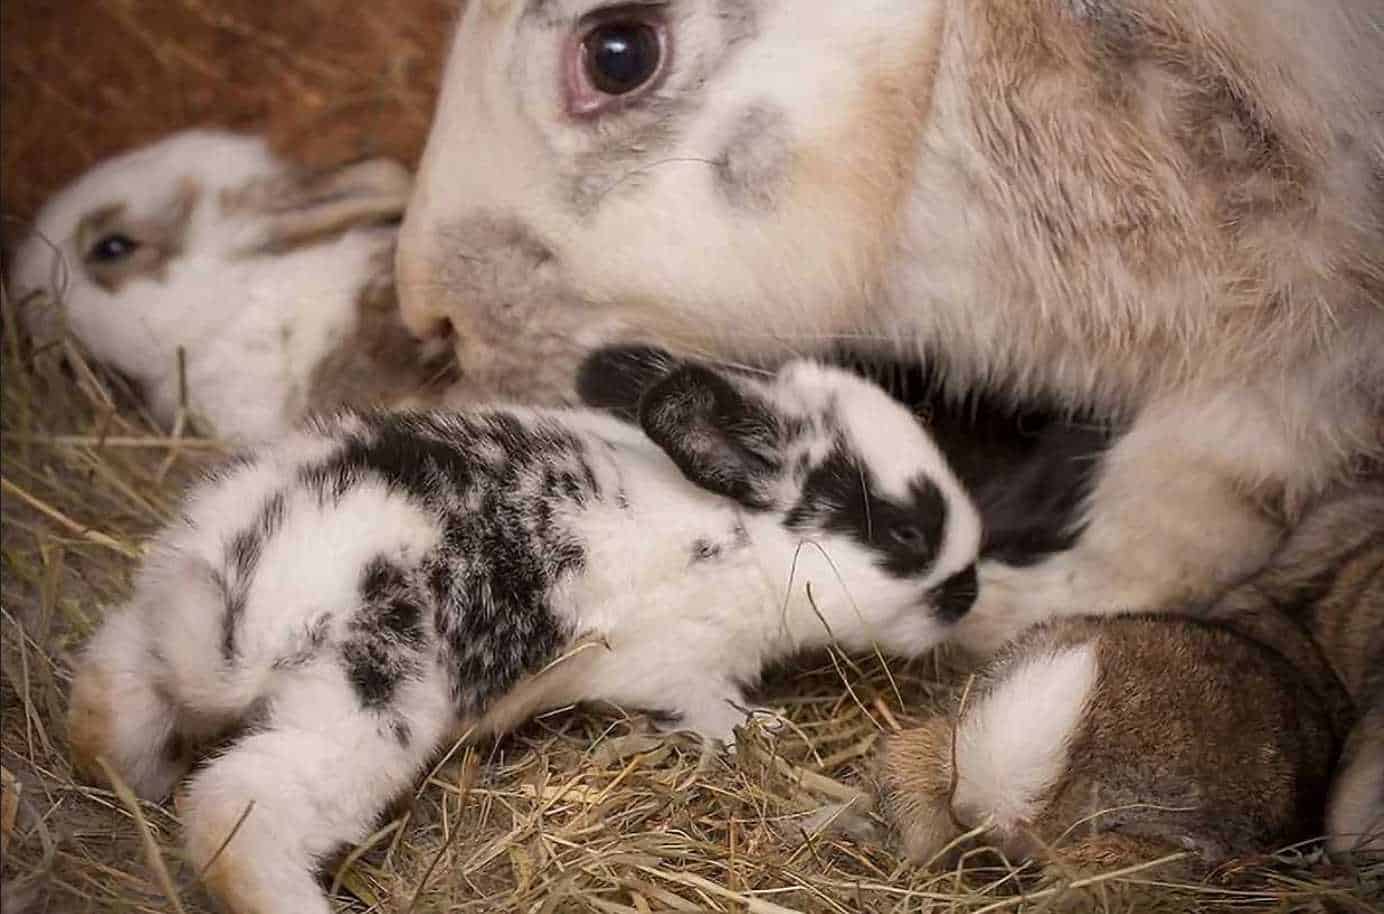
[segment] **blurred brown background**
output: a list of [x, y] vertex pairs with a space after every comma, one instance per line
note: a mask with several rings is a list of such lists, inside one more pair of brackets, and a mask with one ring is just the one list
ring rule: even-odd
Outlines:
[[425, 138], [457, 0], [2, 0], [0, 12], [0, 204], [8, 240], [55, 189], [100, 158], [186, 126], [209, 125], [267, 131], [277, 149], [310, 164], [326, 164], [362, 155], [391, 154], [413, 166]]

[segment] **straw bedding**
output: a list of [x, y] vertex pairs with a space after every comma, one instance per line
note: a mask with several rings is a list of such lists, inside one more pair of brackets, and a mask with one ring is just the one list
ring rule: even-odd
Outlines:
[[[773, 737], [751, 729], [731, 757], [707, 752], [690, 740], [654, 738], [645, 720], [610, 709], [565, 710], [546, 715], [505, 740], [455, 749], [385, 817], [375, 835], [328, 866], [324, 879], [343, 912], [776, 912], [1187, 911], [1368, 911], [1384, 889], [1384, 872], [1338, 868], [1307, 849], [1244, 862], [1201, 884], [1178, 884], [1160, 867], [1115, 872], [1019, 870], [983, 853], [944, 873], [907, 867], [895, 856], [869, 805], [870, 759], [879, 734], [909, 723], [960, 683], [942, 658], [904, 666], [832, 654], [771, 676], [764, 696], [789, 722]], [[3, 510], [0, 520], [0, 826], [4, 912], [212, 911], [195, 873], [181, 861], [172, 806], [136, 803], [122, 787], [74, 782], [65, 752], [64, 707], [72, 651], [98, 622], [103, 608], [125, 595], [145, 536], [175, 510], [181, 488], [224, 452], [214, 441], [171, 438], [145, 417], [120, 384], [72, 347], [28, 352], [5, 301], [0, 355]], [[384, 152], [412, 162], [422, 143], [452, 14], [448, 0], [407, 0], [379, 6], [334, 0], [149, 0], [7, 0], [0, 8], [3, 149], [0, 191], [8, 239], [53, 189], [102, 156], [193, 123], [266, 130], [281, 149], [313, 164]]]

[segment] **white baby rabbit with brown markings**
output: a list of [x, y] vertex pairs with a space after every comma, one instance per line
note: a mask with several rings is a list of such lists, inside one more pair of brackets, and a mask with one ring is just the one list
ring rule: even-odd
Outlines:
[[913, 860], [930, 861], [971, 828], [1015, 859], [1033, 857], [1105, 865], [1151, 859], [1178, 850], [1192, 850], [1195, 869], [1326, 835], [1330, 849], [1341, 853], [1384, 854], [1384, 557], [1384, 487], [1366, 488], [1335, 496], [1312, 510], [1262, 573], [1226, 594], [1203, 619], [1148, 614], [1064, 619], [1039, 625], [1013, 642], [980, 674], [961, 706], [887, 741], [880, 776], [883, 802]]
[[12, 264], [7, 284], [39, 346], [69, 332], [97, 359], [129, 378], [162, 425], [170, 426], [185, 398], [191, 413], [231, 440], [258, 440], [283, 432], [308, 411], [347, 403], [370, 406], [422, 394], [445, 374], [440, 346], [419, 344], [405, 331], [398, 315], [391, 270], [396, 228], [412, 183], [406, 168], [389, 159], [372, 159], [318, 173], [299, 169], [273, 155], [261, 137], [211, 130], [190, 130], [101, 162], [56, 194], [41, 210]]
[[189, 772], [197, 748], [218, 739], [222, 747], [181, 786], [178, 803], [192, 860], [207, 871], [208, 884], [238, 914], [317, 914], [328, 910], [312, 871], [333, 850], [367, 836], [375, 819], [444, 744], [468, 728], [501, 732], [540, 709], [591, 700], [652, 709], [706, 738], [727, 740], [749, 712], [744, 692], [775, 659], [835, 641], [847, 648], [915, 654], [945, 639], [972, 604], [980, 533], [978, 516], [944, 459], [914, 417], [877, 387], [846, 372], [798, 361], [767, 380], [723, 375], [695, 364], [676, 367], [643, 396], [638, 427], [595, 411], [494, 407], [452, 412], [345, 413], [315, 421], [272, 447], [250, 452], [192, 491], [181, 518], [153, 541], [130, 602], [114, 610], [87, 647], [74, 675], [70, 730], [76, 762], [89, 773], [102, 757], [143, 797], [163, 796]]
[[1100, 465], [1075, 520], [1073, 547], [1022, 565], [983, 562], [981, 594], [959, 637], [985, 651], [1050, 615], [1204, 605], [1264, 563], [1299, 511], [1367, 454], [1384, 455], [1384, 117], [1384, 5], [1377, 0], [868, 0], [805, 3], [782, 0], [512, 0], [465, 5], [399, 247], [400, 302], [406, 319], [422, 334], [450, 324], [461, 370], [479, 384], [561, 398], [586, 350], [615, 341], [644, 341], [710, 357], [765, 364], [849, 342], [889, 358], [932, 364], [951, 395], [985, 394], [1129, 423]]

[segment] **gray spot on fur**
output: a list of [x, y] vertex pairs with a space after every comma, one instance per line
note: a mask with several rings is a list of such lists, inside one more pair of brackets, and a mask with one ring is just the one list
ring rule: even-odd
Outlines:
[[790, 170], [792, 156], [787, 115], [776, 106], [757, 104], [745, 109], [738, 118], [716, 166], [717, 186], [730, 202], [738, 207], [763, 211], [773, 208], [783, 189]]
[[714, 559], [720, 555], [721, 549], [720, 545], [705, 539], [697, 539], [692, 545], [691, 554], [693, 564], [708, 561]]
[[[441, 227], [443, 257], [436, 262], [435, 273], [451, 299], [465, 303], [473, 319], [455, 328], [459, 337], [462, 378], [492, 398], [556, 399], [559, 393], [570, 389], [581, 350], [577, 332], [584, 313], [562, 285], [562, 265], [544, 241], [519, 222], [491, 212], [483, 212]], [[516, 340], [523, 340], [523, 346], [516, 348]]]
[[722, 25], [722, 35], [724, 43], [728, 46], [733, 46], [758, 36], [759, 32], [759, 10], [762, 3], [743, 0], [719, 0], [716, 14]]
[[330, 614], [324, 613], [313, 620], [303, 631], [297, 642], [296, 648], [275, 660], [272, 665], [273, 669], [281, 671], [295, 669], [306, 665], [316, 658], [328, 640], [332, 618]]

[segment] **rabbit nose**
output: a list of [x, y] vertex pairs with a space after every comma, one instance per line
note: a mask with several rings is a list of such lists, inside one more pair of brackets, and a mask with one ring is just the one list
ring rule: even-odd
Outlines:
[[410, 246], [401, 244], [396, 255], [396, 281], [398, 304], [402, 320], [407, 330], [419, 340], [430, 340], [453, 336], [452, 318], [429, 267], [427, 258]]
[[978, 596], [978, 580], [975, 563], [950, 576], [929, 591], [928, 595], [939, 618], [946, 622], [954, 622], [960, 620], [972, 607]]

